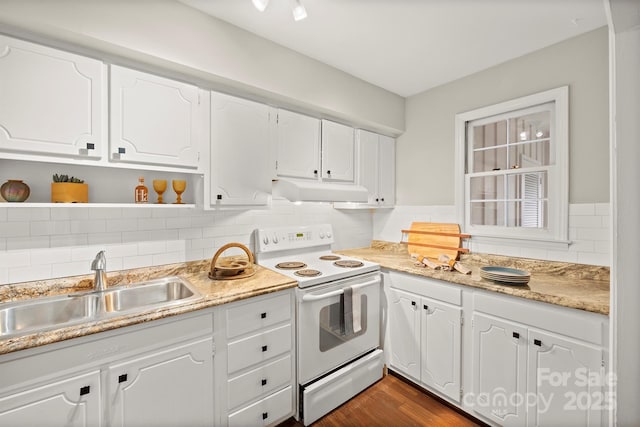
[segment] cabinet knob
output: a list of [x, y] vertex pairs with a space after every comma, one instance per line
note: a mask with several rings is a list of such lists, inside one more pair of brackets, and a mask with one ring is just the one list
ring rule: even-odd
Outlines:
[[512, 336], [517, 339], [519, 339], [520, 336], [518, 332], [513, 332]]
[[95, 144], [93, 143], [87, 143], [86, 145], [86, 149], [89, 150], [91, 150], [95, 149]]
[[126, 152], [125, 148], [123, 147], [118, 147], [118, 154], [125, 154]]
[[217, 200], [222, 200], [222, 195], [220, 194], [219, 193], [216, 197]]
[[384, 202], [384, 198], [381, 198], [381, 201]]
[[416, 306], [416, 302], [414, 300], [413, 302], [412, 300], [411, 305], [415, 307]]
[[542, 346], [542, 344], [541, 340], [537, 339], [534, 339], [534, 345], [538, 346]]
[[260, 319], [265, 319], [267, 317], [267, 313], [266, 312], [262, 312], [264, 313], [261, 313], [260, 317], [262, 318]]
[[329, 170], [327, 170], [327, 175], [331, 175], [331, 171]]
[[127, 381], [128, 377], [128, 375], [126, 374], [121, 374], [123, 375], [119, 375], [118, 380], [119, 384], [120, 383]]
[[267, 384], [267, 379], [262, 379], [261, 381], [261, 385], [264, 386]]
[[428, 308], [429, 310], [428, 305], [423, 305], [424, 310], [428, 310]]
[[378, 202], [379, 202], [379, 198], [376, 198], [375, 201]]
[[85, 386], [80, 388], [80, 396], [82, 396], [90, 393], [90, 386]]
[[262, 415], [262, 419], [264, 420], [268, 418], [268, 412], [263, 412]]
[[268, 348], [268, 346], [267, 345], [263, 345], [261, 348], [262, 352], [266, 352]]
[[314, 170], [313, 172], [315, 176], [316, 175], [318, 174], [318, 170]]

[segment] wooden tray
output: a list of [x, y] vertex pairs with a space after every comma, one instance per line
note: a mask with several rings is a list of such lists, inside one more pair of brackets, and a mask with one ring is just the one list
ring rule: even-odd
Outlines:
[[468, 252], [468, 249], [461, 247], [462, 239], [472, 237], [468, 234], [461, 234], [459, 224], [449, 223], [413, 222], [409, 230], [401, 230], [403, 234], [408, 234], [408, 242], [400, 242], [408, 244], [408, 253], [422, 255], [428, 258], [438, 259], [440, 255], [444, 254], [455, 260], [459, 259], [459, 254]]

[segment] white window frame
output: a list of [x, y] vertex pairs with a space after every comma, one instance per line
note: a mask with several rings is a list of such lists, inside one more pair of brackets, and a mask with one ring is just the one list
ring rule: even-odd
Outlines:
[[[455, 118], [455, 199], [458, 222], [463, 225], [465, 232], [480, 237], [514, 240], [520, 243], [527, 242], [550, 242], [568, 244], [568, 192], [569, 170], [568, 154], [569, 150], [568, 129], [569, 122], [568, 99], [568, 85], [550, 90], [457, 114]], [[547, 228], [492, 226], [471, 225], [468, 202], [469, 198], [469, 179], [467, 175], [467, 133], [468, 123], [549, 103], [553, 103], [550, 134], [551, 142], [550, 165], [547, 169], [548, 175], [548, 217]]]

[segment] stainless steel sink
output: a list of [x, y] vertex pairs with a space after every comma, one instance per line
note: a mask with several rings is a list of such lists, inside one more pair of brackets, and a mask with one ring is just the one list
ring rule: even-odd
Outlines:
[[40, 298], [32, 300], [9, 303], [0, 305], [0, 336], [10, 335], [38, 330], [43, 330], [62, 325], [68, 325], [91, 320], [95, 317], [99, 294], [86, 294], [73, 297], [63, 296]]
[[180, 278], [176, 277], [172, 277], [141, 283], [126, 287], [114, 288], [104, 293], [105, 312], [120, 312], [132, 310], [143, 307], [154, 306], [159, 306], [163, 307], [186, 302], [186, 301], [199, 298], [200, 294], [187, 282]]
[[125, 313], [172, 306], [201, 298], [200, 293], [188, 282], [178, 277], [169, 277], [161, 279], [108, 289], [102, 292], [91, 291], [86, 293], [39, 298], [29, 300], [0, 304], [0, 338], [23, 333], [36, 332], [78, 324], [102, 319]]

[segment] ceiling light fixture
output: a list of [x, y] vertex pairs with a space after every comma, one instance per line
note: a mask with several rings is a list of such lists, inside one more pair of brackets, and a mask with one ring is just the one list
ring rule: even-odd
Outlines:
[[261, 12], [263, 12], [266, 8], [268, 6], [269, 0], [252, 0], [253, 5]]
[[307, 14], [306, 10], [302, 4], [300, 0], [295, 0], [295, 3], [292, 11], [293, 15], [295, 21], [299, 21], [306, 18]]

